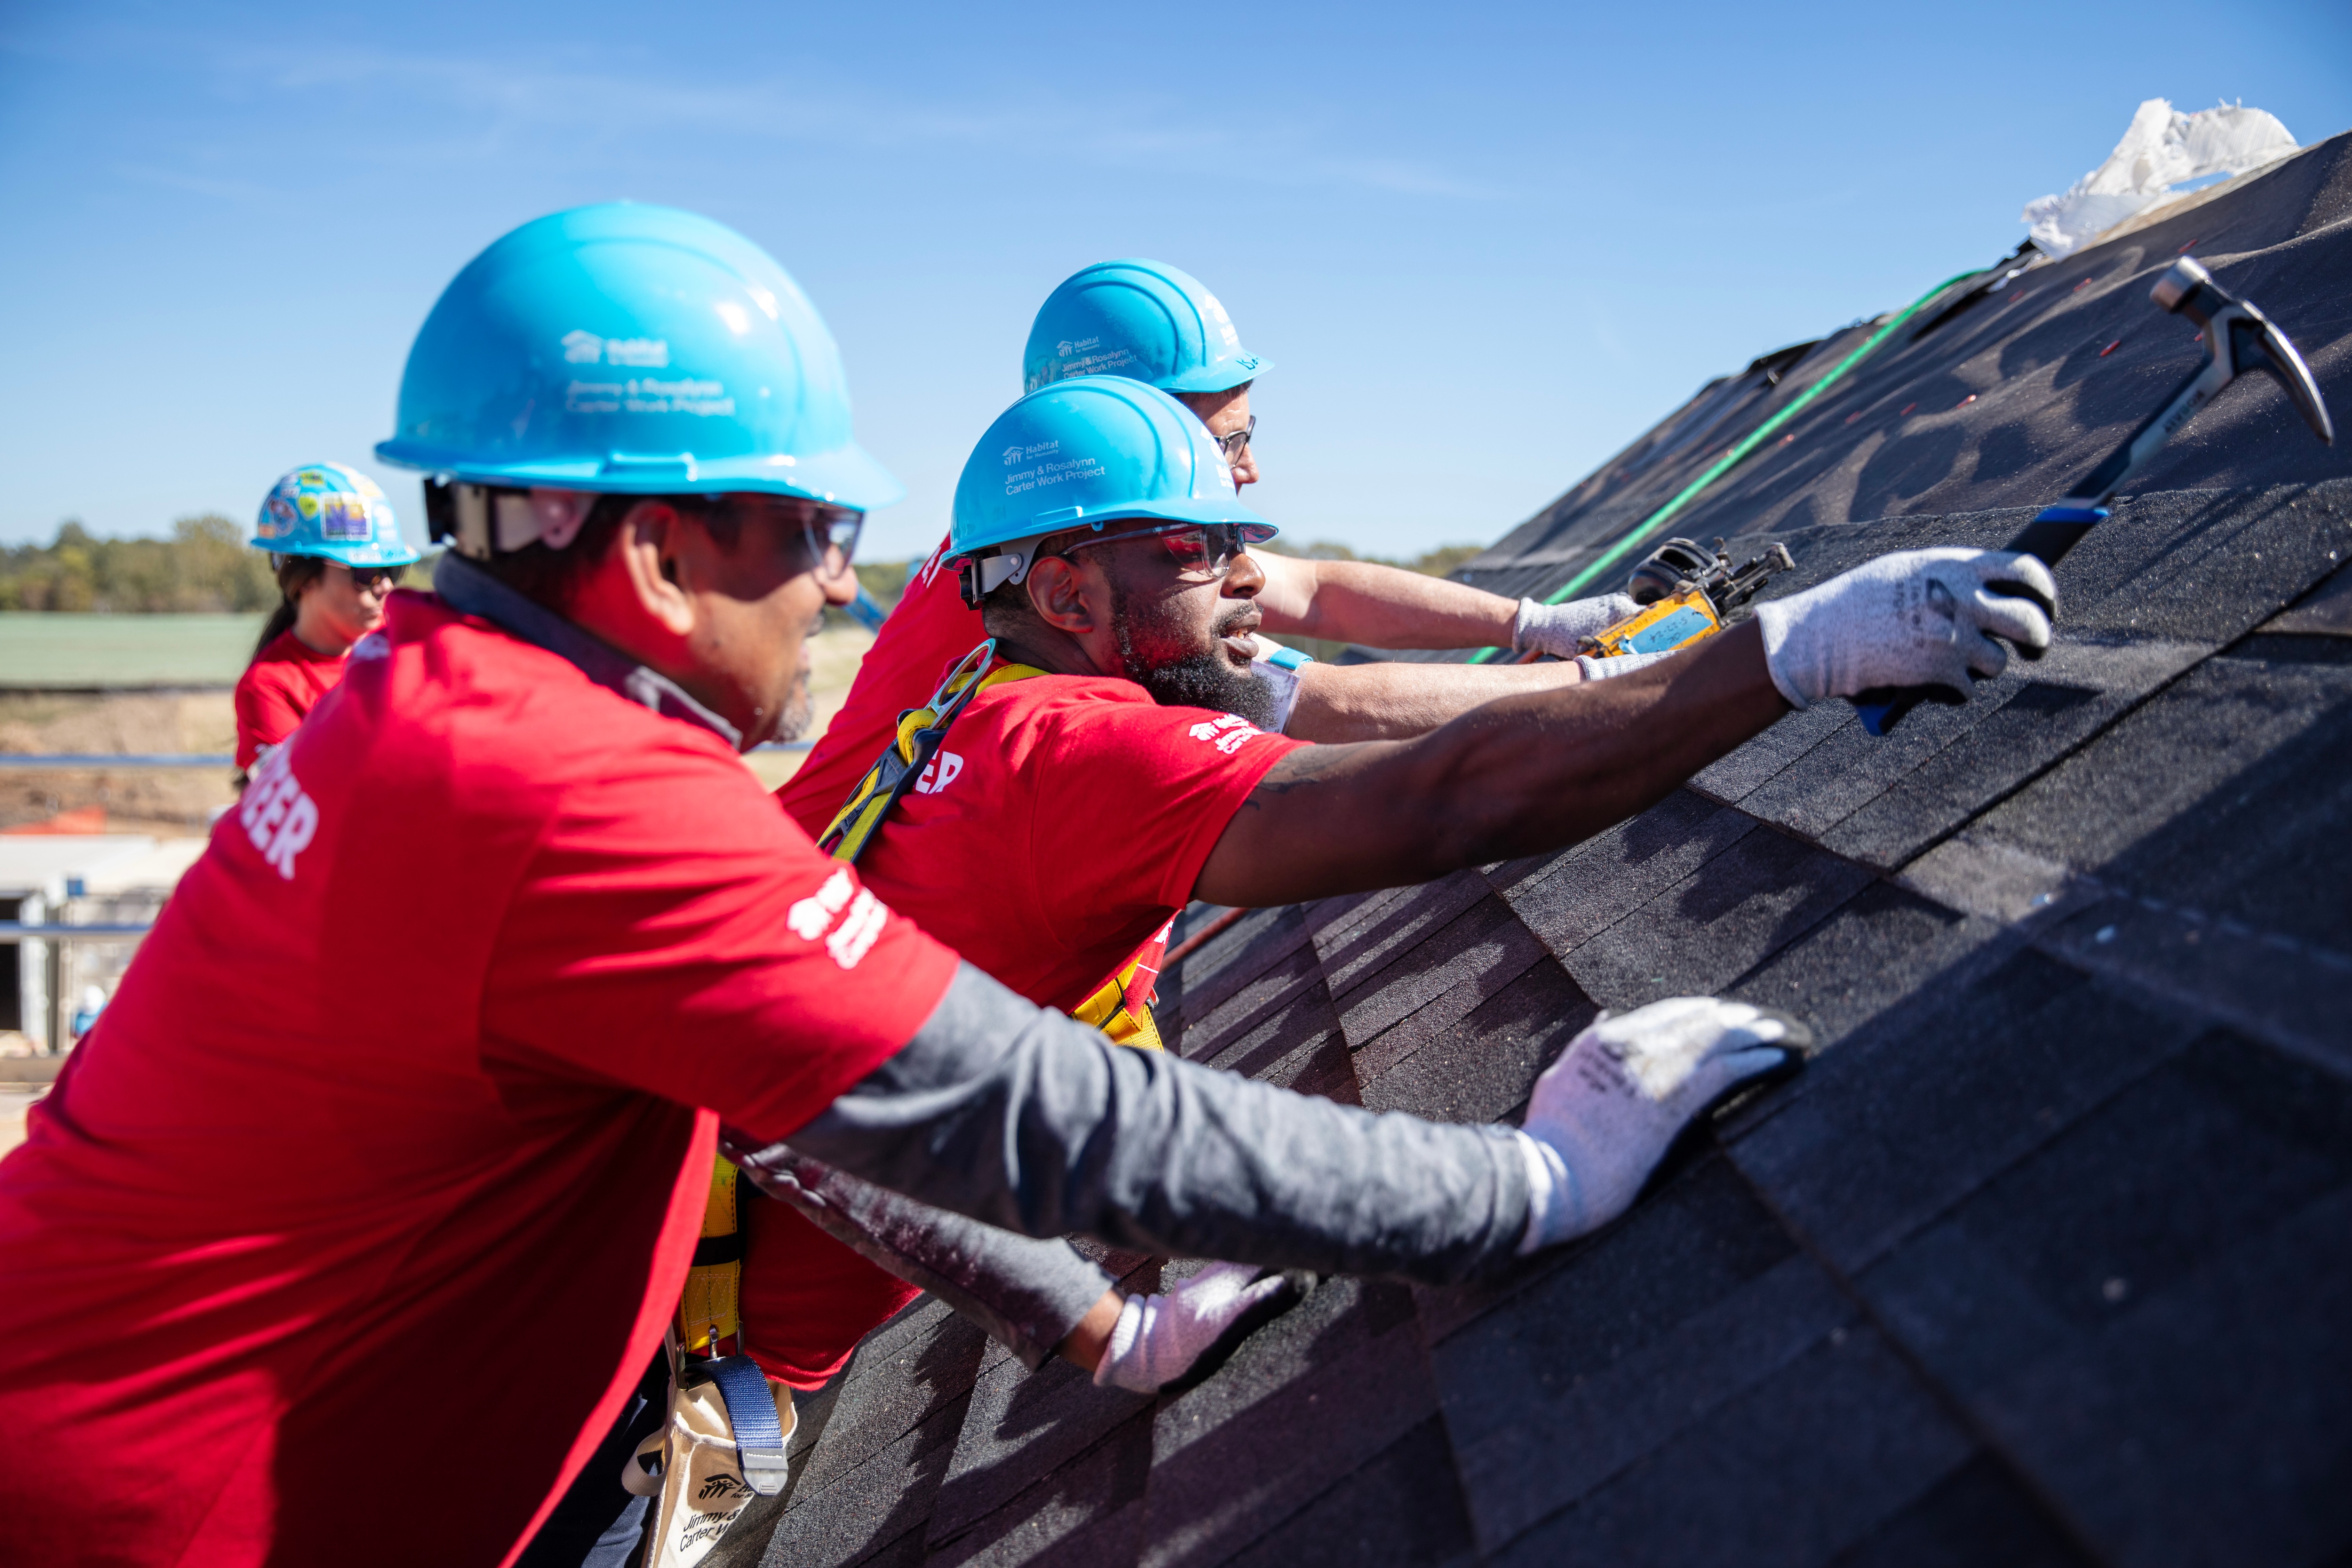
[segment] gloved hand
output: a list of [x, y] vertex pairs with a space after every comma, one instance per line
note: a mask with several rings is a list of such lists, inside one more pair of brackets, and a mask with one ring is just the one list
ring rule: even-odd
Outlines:
[[1625, 654], [1604, 657], [1582, 655], [1574, 659], [1586, 681], [1606, 679], [1628, 675], [1675, 656], [1680, 649], [1645, 654]]
[[[2006, 668], [2008, 654], [1986, 634], [2006, 637], [2032, 658], [2048, 648], [2056, 587], [2044, 563], [2022, 553], [1960, 548], [1937, 548], [1885, 554], [1801, 593], [1757, 605], [1769, 671], [1780, 694], [1799, 710], [1825, 696], [1847, 697], [1881, 688], [1938, 687], [1954, 693], [1953, 702], [1970, 700], [1970, 677], [1995, 678]], [[2022, 590], [2026, 597], [2005, 596], [1990, 591], [1995, 584]]]
[[1792, 1018], [1740, 1003], [1704, 996], [1657, 1001], [1616, 1017], [1606, 1013], [1580, 1034], [1537, 1082], [1521, 1131], [1532, 1191], [1529, 1221], [1518, 1249], [1522, 1255], [1586, 1234], [1624, 1213], [1676, 1135], [1691, 1119], [1739, 1082], [1790, 1063], [1811, 1041], [1810, 1030]]
[[1246, 1264], [1215, 1263], [1163, 1294], [1129, 1296], [1095, 1373], [1095, 1384], [1146, 1394], [1160, 1390], [1198, 1369], [1209, 1372], [1251, 1331], [1299, 1299], [1295, 1284], [1279, 1272], [1260, 1279], [1261, 1269]]
[[1524, 597], [1520, 602], [1514, 639], [1515, 652], [1536, 651], [1564, 659], [1576, 658], [1581, 640], [1636, 613], [1641, 607], [1627, 595], [1617, 593], [1556, 605], [1547, 605]]

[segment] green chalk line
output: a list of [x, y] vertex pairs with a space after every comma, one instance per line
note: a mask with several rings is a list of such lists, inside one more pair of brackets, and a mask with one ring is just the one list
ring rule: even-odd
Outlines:
[[[1915, 314], [1957, 283], [1981, 274], [1982, 268], [1945, 279], [1894, 317], [1826, 374], [1740, 441], [1672, 499], [1643, 521], [1545, 599], [1548, 605], [1566, 601], [1688, 504], [1715, 481], [1746, 458], [1808, 405], [1849, 373]], [[1490, 648], [1480, 650], [1469, 662], [1485, 663], [1504, 650]]]

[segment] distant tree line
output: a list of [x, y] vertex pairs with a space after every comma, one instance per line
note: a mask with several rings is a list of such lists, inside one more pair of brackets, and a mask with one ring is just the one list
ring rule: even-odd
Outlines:
[[53, 543], [0, 546], [0, 611], [147, 613], [257, 611], [273, 607], [279, 594], [265, 553], [246, 546], [244, 528], [226, 517], [209, 513], [179, 520], [169, 538], [95, 539], [77, 520], [62, 524]]
[[1296, 549], [1277, 540], [1259, 548], [1278, 553], [1316, 560], [1364, 561], [1401, 567], [1431, 576], [1448, 576], [1488, 547], [1475, 544], [1455, 544], [1441, 546], [1407, 560], [1370, 555], [1360, 555], [1344, 544], [1319, 541]]

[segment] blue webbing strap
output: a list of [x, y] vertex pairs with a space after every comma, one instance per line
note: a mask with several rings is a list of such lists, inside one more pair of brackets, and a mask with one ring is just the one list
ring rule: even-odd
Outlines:
[[745, 1484], [760, 1495], [773, 1495], [782, 1489], [789, 1471], [783, 1435], [775, 1400], [764, 1373], [749, 1355], [737, 1355], [703, 1361], [698, 1367], [716, 1384], [727, 1408]]

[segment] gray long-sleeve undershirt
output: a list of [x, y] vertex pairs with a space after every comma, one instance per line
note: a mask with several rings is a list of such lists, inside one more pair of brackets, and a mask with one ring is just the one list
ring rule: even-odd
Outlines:
[[1030, 1370], [1037, 1370], [1116, 1281], [1063, 1241], [1034, 1239], [918, 1202], [824, 1164], [781, 1142], [753, 1151], [731, 1134], [721, 1143], [725, 1152], [761, 1191], [790, 1205], [836, 1239], [898, 1278], [928, 1291], [1006, 1344]]
[[1114, 1046], [1087, 1026], [1030, 1004], [966, 963], [929, 1019], [909, 1043], [793, 1135], [779, 1163], [796, 1152], [908, 1197], [1034, 1238], [1084, 1233], [1119, 1247], [1266, 1265], [1453, 1283], [1508, 1261], [1526, 1230], [1529, 1190], [1522, 1154], [1507, 1129], [1436, 1124], [1402, 1114], [1376, 1115], [1155, 1054]]

